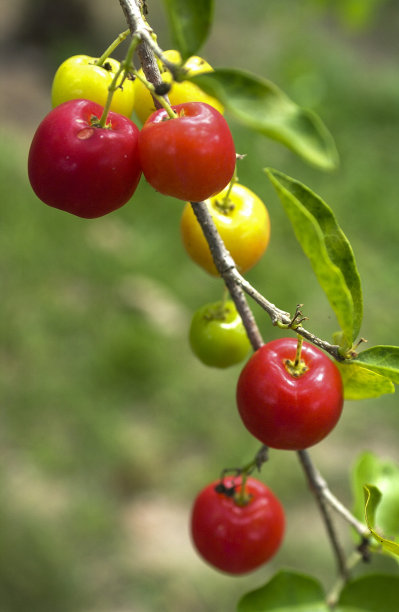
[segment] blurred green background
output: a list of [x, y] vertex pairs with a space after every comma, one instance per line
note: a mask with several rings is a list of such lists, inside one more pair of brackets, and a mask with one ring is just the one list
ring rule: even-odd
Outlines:
[[[230, 578], [207, 567], [192, 550], [188, 533], [189, 508], [197, 492], [225, 468], [249, 461], [260, 445], [242, 428], [235, 406], [235, 384], [241, 365], [226, 371], [212, 371], [196, 361], [188, 347], [187, 330], [192, 312], [206, 302], [220, 299], [222, 286], [186, 258], [179, 239], [180, 202], [159, 196], [142, 181], [131, 203], [103, 219], [84, 221], [44, 206], [31, 192], [26, 173], [27, 151], [37, 124], [50, 109], [49, 91], [53, 74], [60, 61], [77, 52], [97, 56], [126, 27], [119, 3], [91, 0], [62, 3], [16, 1], [2, 7], [0, 80], [1, 137], [0, 160], [0, 612], [232, 612], [240, 595], [261, 584], [281, 566], [312, 572], [328, 586], [335, 578], [335, 565], [318, 513], [294, 454], [274, 451], [260, 476], [279, 495], [287, 511], [286, 542], [273, 562], [248, 577]], [[267, 203], [272, 223], [272, 240], [266, 255], [247, 278], [276, 305], [293, 313], [296, 303], [303, 302], [309, 329], [329, 340], [337, 325], [262, 169], [271, 165], [308, 184], [332, 206], [355, 251], [365, 293], [364, 337], [372, 344], [399, 344], [398, 298], [399, 104], [398, 28], [399, 6], [393, 1], [272, 0], [242, 3], [238, 0], [218, 0], [212, 33], [202, 53], [213, 66], [240, 66], [272, 79], [298, 103], [316, 109], [333, 133], [342, 159], [338, 171], [326, 175], [308, 166], [278, 144], [251, 134], [231, 121], [238, 152], [247, 154], [239, 167], [239, 178]], [[363, 449], [399, 460], [397, 399], [394, 395], [358, 403], [348, 402], [341, 422], [331, 436], [310, 454], [342, 501], [351, 504], [349, 468]], [[160, 1], [148, 0], [149, 18], [164, 49], [171, 47]], [[279, 336], [264, 313], [253, 307], [265, 340]], [[345, 525], [337, 519], [346, 547], [353, 546]]]

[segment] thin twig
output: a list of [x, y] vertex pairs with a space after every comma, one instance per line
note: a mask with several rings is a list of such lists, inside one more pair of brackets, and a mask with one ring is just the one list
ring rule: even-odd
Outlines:
[[302, 464], [305, 470], [313, 490], [318, 492], [331, 507], [354, 528], [359, 535], [364, 538], [367, 538], [370, 534], [369, 530], [366, 525], [357, 519], [335, 496], [328, 487], [327, 483], [320, 473], [314, 465], [307, 451], [299, 451], [298, 453]]
[[[293, 318], [289, 313], [278, 308], [269, 301], [250, 284], [238, 271], [234, 261], [225, 246], [217, 230], [211, 215], [205, 202], [192, 202], [191, 205], [207, 241], [213, 257], [215, 265], [220, 275], [229, 289], [234, 286], [238, 286], [259, 305], [265, 310], [272, 320], [273, 325], [290, 328]], [[338, 361], [343, 361], [344, 359], [340, 352], [340, 346], [331, 344], [319, 338], [301, 326], [295, 327], [295, 332], [299, 334], [313, 344], [327, 352]]]
[[263, 345], [263, 340], [251, 309], [248, 304], [242, 289], [234, 277], [228, 270], [236, 269], [234, 261], [224, 245], [221, 239], [211, 216], [204, 202], [191, 202], [192, 209], [202, 229], [210, 247], [218, 270], [223, 269], [222, 276], [243, 322], [245, 328], [253, 349], [256, 350]]
[[339, 573], [343, 580], [347, 580], [349, 576], [348, 569], [346, 563], [346, 557], [337, 536], [336, 531], [329, 512], [322, 488], [318, 486], [319, 475], [313, 464], [307, 451], [303, 450], [297, 453], [298, 457], [306, 475], [310, 487], [315, 496], [333, 549], [336, 557]]
[[[140, 10], [141, 4], [140, 0], [119, 0], [131, 33], [135, 34], [141, 38], [141, 42], [137, 49], [142, 69], [147, 80], [151, 82], [154, 86], [161, 85], [163, 82], [157, 61], [153, 49], [157, 46], [151, 37], [151, 29], [144, 19]], [[155, 108], [161, 108], [160, 102], [153, 97]], [[166, 94], [164, 97], [168, 101]]]

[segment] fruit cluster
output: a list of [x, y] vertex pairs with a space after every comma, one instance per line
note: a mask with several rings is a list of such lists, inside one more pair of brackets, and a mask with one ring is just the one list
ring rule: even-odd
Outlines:
[[[258, 262], [268, 246], [270, 235], [270, 219], [264, 203], [237, 179], [235, 146], [221, 104], [188, 81], [174, 82], [170, 71], [161, 63], [161, 73], [171, 104], [157, 110], [141, 70], [137, 71], [134, 78], [112, 57], [100, 60], [80, 55], [67, 59], [57, 70], [52, 87], [53, 109], [41, 122], [33, 138], [28, 158], [28, 174], [33, 190], [44, 203], [83, 218], [94, 218], [110, 213], [127, 203], [133, 195], [142, 175], [160, 193], [186, 201], [181, 218], [182, 243], [191, 259], [212, 276], [219, 275], [191, 203], [204, 201], [217, 229], [239, 272], [244, 273]], [[341, 414], [343, 402], [342, 382], [337, 367], [320, 349], [294, 338], [283, 338], [268, 343], [254, 352], [239, 375], [236, 395], [239, 414], [248, 431], [265, 445], [276, 449], [302, 450], [319, 442], [334, 428]], [[236, 476], [223, 478], [210, 484], [200, 492], [193, 505], [191, 527], [193, 541], [200, 555], [216, 568], [229, 573], [238, 574], [253, 570], [273, 556], [281, 545], [284, 529], [284, 510], [271, 490], [244, 471]], [[194, 313], [188, 338], [194, 353], [205, 365], [224, 369], [245, 359], [251, 348], [243, 322], [233, 301], [226, 299], [204, 305]], [[203, 59], [195, 57], [185, 63], [188, 73], [213, 70]], [[179, 63], [181, 59], [176, 51], [168, 51], [164, 57]], [[140, 130], [130, 117], [134, 111], [143, 125]]]
[[[201, 201], [217, 194], [228, 185], [235, 171], [236, 155], [233, 139], [228, 125], [222, 114], [223, 109], [218, 101], [206, 95], [188, 81], [172, 85], [169, 94], [173, 103], [165, 110], [152, 108], [154, 103], [139, 74], [135, 80], [122, 70], [120, 63], [110, 57], [101, 63], [98, 59], [78, 54], [66, 60], [57, 70], [52, 84], [52, 101], [54, 108], [43, 120], [36, 131], [29, 151], [28, 172], [31, 186], [39, 198], [47, 204], [84, 218], [94, 218], [110, 213], [128, 202], [136, 190], [141, 174], [160, 193], [188, 201]], [[200, 58], [192, 57], [187, 64], [188, 72], [210, 70], [210, 66]], [[130, 118], [133, 111], [145, 122], [141, 130]], [[166, 56], [179, 60], [178, 52], [166, 52]], [[164, 82], [168, 84], [167, 72], [163, 70]]]

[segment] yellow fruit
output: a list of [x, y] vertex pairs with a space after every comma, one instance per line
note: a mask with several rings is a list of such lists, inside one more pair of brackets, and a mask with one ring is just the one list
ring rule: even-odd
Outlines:
[[[108, 58], [101, 67], [96, 64], [96, 58], [85, 55], [76, 55], [67, 59], [60, 65], [55, 74], [52, 86], [52, 103], [53, 107], [69, 100], [82, 98], [91, 100], [104, 107], [108, 96], [108, 89], [121, 64], [113, 58]], [[122, 88], [118, 88], [114, 93], [110, 110], [126, 116], [130, 118], [133, 110], [134, 100], [134, 83], [126, 78]]]
[[[227, 186], [221, 193], [205, 201], [218, 231], [227, 249], [233, 258], [239, 271], [243, 273], [253, 267], [260, 259], [268, 246], [270, 235], [270, 221], [268, 212], [266, 207], [260, 198], [248, 188], [238, 183], [234, 183], [226, 203]], [[193, 261], [213, 276], [218, 275], [209, 247], [190, 204], [188, 202], [184, 207], [181, 219], [181, 235], [184, 248]]]

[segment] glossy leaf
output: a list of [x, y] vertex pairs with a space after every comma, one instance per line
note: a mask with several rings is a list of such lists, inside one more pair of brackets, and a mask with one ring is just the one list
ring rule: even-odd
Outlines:
[[312, 577], [294, 572], [281, 570], [273, 578], [263, 586], [243, 596], [238, 605], [237, 612], [327, 612], [331, 609], [325, 604], [325, 597], [322, 586]]
[[322, 199], [303, 184], [273, 169], [266, 169], [266, 173], [274, 186], [293, 227], [296, 236], [310, 262], [318, 280], [328, 299], [335, 313], [345, 339], [345, 348], [349, 348], [360, 331], [363, 308], [361, 284], [352, 249], [350, 244], [342, 230], [339, 226], [331, 209]]
[[376, 372], [381, 375], [385, 376], [397, 384], [399, 384], [399, 347], [379, 345], [366, 350], [359, 353], [354, 362], [367, 369]]
[[391, 380], [372, 371], [364, 368], [354, 363], [336, 363], [340, 371], [344, 389], [344, 400], [358, 400], [378, 397], [385, 394], [395, 393], [395, 387]]
[[340, 595], [338, 606], [334, 608], [334, 612], [397, 612], [398, 608], [399, 576], [395, 575], [373, 574], [369, 574], [349, 581], [343, 588]]
[[391, 460], [381, 459], [371, 452], [366, 452], [360, 456], [352, 472], [352, 488], [354, 500], [354, 507], [353, 512], [360, 520], [364, 520], [364, 485], [377, 487], [382, 496], [378, 506], [374, 509], [375, 515], [372, 526], [376, 525], [385, 534], [389, 537], [399, 539], [399, 465], [395, 462]]
[[164, 0], [164, 5], [166, 10], [171, 33], [171, 36], [174, 47], [179, 50], [184, 60], [191, 56], [196, 54], [207, 38], [212, 24], [214, 4], [213, 0]]
[[373, 485], [364, 485], [365, 503], [365, 519], [370, 532], [376, 541], [381, 545], [383, 550], [394, 555], [399, 556], [399, 544], [383, 536], [375, 530], [375, 519], [377, 508], [382, 498], [382, 494], [378, 488]]
[[218, 69], [211, 73], [194, 75], [189, 79], [197, 84], [200, 88], [219, 99], [228, 111], [239, 121], [248, 127], [285, 145], [308, 162], [325, 170], [334, 169], [338, 164], [338, 155], [332, 136], [321, 120], [314, 112], [301, 108], [288, 97], [273, 83], [256, 75], [238, 69]]

